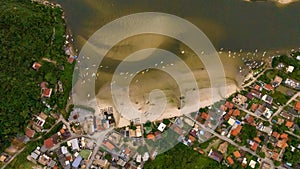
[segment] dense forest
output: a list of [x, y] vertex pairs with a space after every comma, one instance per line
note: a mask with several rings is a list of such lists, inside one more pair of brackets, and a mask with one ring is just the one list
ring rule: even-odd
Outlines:
[[[33, 114], [37, 114], [45, 109], [45, 105], [41, 101], [41, 89], [39, 85], [43, 80], [49, 83], [49, 87], [54, 88], [58, 80], [62, 81], [65, 93], [53, 92], [51, 98], [46, 101], [52, 106], [57, 105], [57, 110], [65, 108], [66, 103], [71, 86], [72, 74], [74, 65], [68, 64], [63, 48], [64, 43], [65, 27], [64, 21], [62, 18], [62, 10], [57, 7], [51, 7], [33, 3], [29, 0], [0, 0], [0, 65], [1, 69], [0, 74], [0, 81], [1, 85], [0, 96], [0, 152], [9, 145], [11, 138], [20, 135], [24, 134], [24, 129], [31, 118]], [[33, 62], [38, 62], [42, 64], [41, 68], [36, 72], [32, 67]], [[42, 60], [42, 58], [47, 58], [57, 62], [55, 63], [48, 62]]]

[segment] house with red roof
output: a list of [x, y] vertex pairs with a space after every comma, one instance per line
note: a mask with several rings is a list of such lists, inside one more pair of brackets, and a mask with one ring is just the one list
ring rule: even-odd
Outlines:
[[233, 165], [234, 163], [234, 161], [229, 155], [226, 159], [229, 164], [229, 165]]
[[300, 101], [297, 101], [294, 107], [295, 110], [300, 111]]
[[202, 112], [201, 114], [201, 118], [207, 120], [209, 117], [208, 113]]
[[50, 98], [52, 93], [52, 88], [48, 89], [50, 88], [43, 88], [42, 91], [42, 97], [46, 97]]
[[232, 109], [234, 106], [234, 104], [228, 101], [226, 101], [225, 106], [230, 109]]
[[54, 145], [53, 138], [51, 137], [49, 138], [45, 140], [44, 139], [44, 144], [47, 149], [49, 149], [53, 147]]
[[259, 145], [258, 143], [254, 142], [251, 143], [250, 141], [250, 145], [251, 145], [250, 149], [254, 151], [256, 151]]
[[263, 88], [268, 91], [273, 91], [274, 89], [272, 85], [270, 84], [265, 84]]
[[232, 130], [231, 131], [231, 135], [236, 136], [239, 134], [242, 128], [241, 124], [240, 126], [239, 124], [237, 127]]
[[34, 137], [35, 133], [35, 131], [29, 128], [26, 128], [26, 129], [25, 133], [27, 137], [32, 138]]
[[250, 109], [253, 113], [254, 112], [258, 109], [259, 105], [255, 103], [253, 104], [252, 104]]
[[286, 122], [285, 126], [289, 128], [293, 127], [294, 123], [291, 121], [286, 121]]
[[241, 157], [241, 155], [239, 151], [234, 151], [233, 154], [235, 157], [236, 159], [237, 157], [237, 159]]
[[278, 132], [273, 132], [272, 135], [274, 138], [279, 139], [280, 135]]
[[34, 70], [38, 70], [42, 65], [40, 63], [36, 62], [34, 62], [32, 66], [32, 67]]
[[239, 116], [240, 116], [240, 110], [239, 109], [235, 109], [232, 114], [232, 115], [236, 117]]

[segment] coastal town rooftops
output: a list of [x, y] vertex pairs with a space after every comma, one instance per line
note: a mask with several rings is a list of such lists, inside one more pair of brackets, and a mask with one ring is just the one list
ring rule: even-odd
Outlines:
[[104, 141], [103, 143], [106, 148], [110, 150], [112, 150], [116, 147], [108, 141]]
[[256, 151], [259, 145], [258, 143], [254, 142], [252, 142], [252, 144], [250, 148], [251, 150]]
[[220, 152], [214, 151], [211, 149], [208, 155], [209, 157], [220, 163], [221, 162], [223, 158], [222, 154], [218, 153]]
[[48, 89], [50, 88], [43, 88], [42, 91], [42, 97], [46, 97], [50, 98], [52, 93], [52, 88]]
[[229, 156], [225, 159], [228, 161], [229, 165], [233, 165], [234, 164], [234, 160]]
[[234, 151], [233, 154], [235, 157], [236, 158], [240, 158], [241, 156], [240, 152], [238, 151]]
[[288, 66], [287, 71], [288, 73], [292, 73], [294, 69], [294, 66]]
[[291, 121], [286, 121], [286, 122], [285, 126], [289, 128], [293, 127], [294, 123]]
[[74, 161], [73, 160], [72, 167], [73, 167], [77, 168], [80, 164], [82, 160], [82, 157], [81, 156], [77, 156]]
[[54, 144], [53, 139], [51, 136], [50, 138], [49, 138], [45, 140], [44, 139], [44, 144], [47, 149], [48, 149], [52, 148]]
[[33, 69], [38, 70], [42, 65], [40, 63], [36, 62], [34, 62], [32, 66]]
[[225, 106], [230, 109], [232, 109], [234, 106], [234, 104], [228, 101], [226, 101]]
[[265, 90], [270, 91], [274, 90], [273, 86], [269, 84], [265, 84], [264, 87]]
[[239, 124], [236, 128], [231, 131], [231, 135], [236, 136], [239, 134], [242, 128], [241, 124], [240, 126]]
[[294, 109], [298, 111], [300, 111], [300, 101], [297, 101], [295, 104]]
[[258, 109], [259, 105], [255, 103], [253, 105], [252, 103], [250, 110], [254, 112]]
[[35, 133], [35, 131], [29, 128], [26, 128], [26, 129], [25, 133], [27, 137], [31, 138], [34, 137]]
[[166, 127], [166, 124], [162, 123], [160, 123], [159, 127], [158, 125], [158, 130], [161, 132], [163, 132]]

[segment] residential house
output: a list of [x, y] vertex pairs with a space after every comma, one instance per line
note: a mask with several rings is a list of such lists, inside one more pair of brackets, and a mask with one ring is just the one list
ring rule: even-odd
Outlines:
[[251, 160], [249, 164], [250, 167], [254, 169], [256, 166], [256, 164], [257, 162], [253, 160]]
[[299, 112], [300, 112], [300, 101], [297, 101], [295, 104], [294, 109]]
[[222, 153], [223, 154], [225, 154], [227, 151], [228, 146], [228, 142], [225, 141], [224, 143], [220, 144], [219, 149], [218, 147], [218, 151]]
[[67, 141], [67, 145], [70, 146], [72, 146], [72, 150], [75, 151], [75, 150], [79, 151], [80, 150], [79, 146], [79, 142], [78, 138], [74, 138], [74, 139]]
[[82, 160], [82, 157], [81, 156], [77, 156], [73, 162], [72, 165], [72, 167], [77, 168], [78, 168]]
[[229, 165], [233, 165], [234, 163], [234, 159], [233, 161], [232, 157], [228, 156], [226, 159]]
[[259, 105], [255, 103], [253, 104], [252, 104], [250, 109], [253, 113], [254, 112], [258, 109]]
[[285, 126], [289, 128], [292, 128], [294, 124], [292, 121], [286, 121], [286, 122]]
[[233, 97], [232, 102], [239, 105], [243, 105], [247, 100], [247, 97], [244, 96], [240, 94], [239, 94], [234, 98]]
[[283, 79], [281, 77], [277, 76], [276, 75], [273, 81], [272, 86], [273, 88], [274, 86], [274, 88], [279, 86], [281, 83]]
[[250, 141], [249, 145], [250, 143], [250, 149], [254, 151], [256, 151], [259, 145], [259, 144], [254, 141]]
[[42, 91], [42, 97], [45, 97], [50, 98], [52, 93], [52, 88], [48, 89], [50, 88], [43, 88]]
[[292, 73], [294, 69], [294, 66], [288, 66], [287, 68], [287, 72], [290, 73]]
[[240, 125], [237, 125], [237, 127], [231, 130], [231, 135], [236, 136], [239, 134], [242, 128], [242, 125], [238, 124]]
[[209, 157], [216, 161], [220, 163], [222, 161], [223, 157], [223, 155], [216, 151], [214, 151], [211, 149], [208, 155], [208, 157]]
[[34, 70], [38, 70], [42, 65], [40, 63], [36, 62], [34, 62], [32, 66], [32, 67]]
[[257, 90], [253, 89], [251, 90], [251, 94], [255, 97], [260, 99], [261, 97], [261, 92]]
[[46, 149], [49, 149], [53, 147], [54, 145], [53, 138], [51, 137], [45, 140], [44, 141], [44, 145]]
[[264, 95], [262, 98], [263, 101], [267, 103], [272, 104], [273, 100], [273, 98], [272, 97], [268, 95]]
[[32, 138], [34, 137], [35, 133], [35, 131], [29, 128], [26, 128], [26, 129], [25, 133], [27, 137]]
[[226, 101], [225, 104], [226, 107], [230, 109], [232, 109], [234, 106], [234, 104], [228, 101]]
[[166, 124], [162, 123], [160, 123], [159, 127], [158, 125], [158, 130], [161, 132], [163, 132], [166, 127]]
[[265, 84], [263, 88], [268, 91], [273, 91], [274, 90], [273, 86], [269, 84]]
[[239, 114], [241, 114], [239, 109], [235, 109], [232, 114], [232, 115], [236, 117], [239, 116], [241, 115]]
[[241, 155], [239, 151], [234, 151], [233, 154], [236, 159], [241, 158]]
[[282, 111], [280, 115], [286, 119], [290, 121], [292, 121], [294, 117], [293, 116], [293, 115], [284, 111], [283, 113]]

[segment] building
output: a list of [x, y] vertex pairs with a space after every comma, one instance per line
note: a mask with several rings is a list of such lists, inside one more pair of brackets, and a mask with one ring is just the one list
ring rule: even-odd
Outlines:
[[229, 164], [229, 165], [233, 165], [234, 163], [234, 161], [229, 155], [226, 159]]
[[222, 153], [223, 154], [227, 152], [228, 144], [228, 142], [225, 142], [221, 144], [220, 145], [218, 149], [218, 151]]
[[160, 123], [159, 127], [158, 125], [158, 130], [161, 132], [163, 132], [166, 127], [166, 124], [162, 123]]
[[82, 160], [82, 157], [81, 156], [77, 156], [73, 162], [72, 165], [72, 167], [77, 168], [78, 168]]
[[281, 77], [277, 76], [276, 75], [273, 81], [272, 86], [273, 87], [278, 87], [281, 83], [283, 79]]
[[294, 69], [294, 66], [288, 66], [287, 71], [288, 73], [292, 73]]
[[32, 67], [34, 70], [38, 70], [42, 65], [40, 63], [36, 62], [34, 62], [32, 66]]
[[79, 142], [77, 138], [67, 141], [67, 145], [70, 146], [72, 146], [72, 150], [75, 151], [76, 150], [80, 150], [79, 146]]
[[252, 160], [251, 160], [249, 164], [250, 167], [254, 169], [256, 165], [257, 162], [256, 162]]
[[241, 155], [239, 151], [235, 151], [234, 153], [233, 151], [233, 154], [236, 159], [241, 158]]
[[251, 145], [250, 149], [254, 151], [256, 151], [259, 145], [259, 144], [253, 141], [250, 141], [250, 145]]
[[51, 137], [45, 140], [44, 141], [44, 146], [48, 149], [52, 148], [54, 145], [53, 138]]
[[269, 84], [265, 84], [263, 88], [268, 91], [273, 91], [274, 90], [273, 86]]
[[253, 112], [254, 112], [258, 109], [259, 105], [255, 103], [254, 102], [251, 106], [250, 110]]
[[289, 128], [292, 128], [294, 124], [292, 121], [286, 121], [286, 122], [285, 126]]
[[273, 98], [272, 97], [268, 95], [264, 95], [262, 98], [263, 101], [267, 103], [272, 104], [273, 100]]
[[104, 146], [109, 150], [112, 151], [115, 147], [113, 144], [108, 141], [103, 141]]
[[300, 101], [297, 101], [294, 107], [295, 110], [300, 111]]
[[35, 131], [29, 128], [26, 128], [26, 129], [25, 133], [27, 137], [32, 138], [34, 137], [35, 133]]
[[239, 124], [237, 127], [232, 130], [231, 131], [231, 135], [236, 136], [239, 134], [242, 128], [241, 124], [240, 126]]
[[220, 152], [214, 151], [211, 149], [208, 155], [209, 157], [216, 161], [220, 163], [221, 162], [223, 158], [222, 154], [218, 153]]
[[45, 97], [50, 98], [52, 93], [52, 88], [48, 89], [50, 88], [43, 88], [42, 91], [42, 97]]

